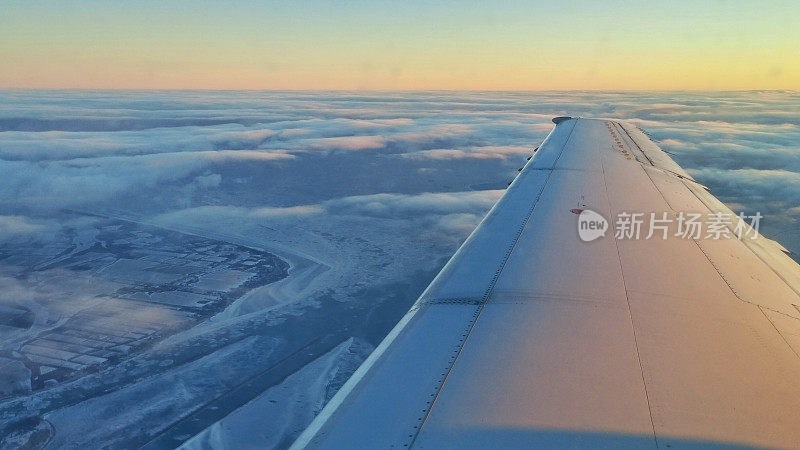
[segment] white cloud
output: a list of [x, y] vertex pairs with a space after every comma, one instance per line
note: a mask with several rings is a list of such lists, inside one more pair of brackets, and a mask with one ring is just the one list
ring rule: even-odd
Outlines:
[[414, 124], [413, 119], [407, 118], [394, 118], [390, 119], [383, 119], [361, 120], [349, 120], [349, 124], [361, 128], [377, 128], [390, 127], [409, 126]]
[[302, 205], [287, 207], [271, 207], [267, 206], [261, 207], [219, 206], [204, 206], [189, 208], [163, 213], [153, 217], [152, 222], [163, 225], [169, 225], [191, 223], [203, 223], [207, 226], [211, 223], [227, 224], [232, 222], [251, 221], [264, 221], [299, 218], [324, 213], [323, 207], [317, 205]]
[[502, 194], [505, 190], [484, 190], [479, 191], [425, 193], [413, 195], [385, 193], [339, 198], [325, 202], [324, 206], [329, 213], [336, 214], [362, 215], [380, 217], [415, 217], [429, 215], [445, 215], [460, 212], [484, 212], [490, 208]]
[[199, 187], [204, 188], [211, 188], [219, 186], [222, 180], [221, 174], [209, 174], [205, 175], [196, 177], [194, 181]]
[[463, 124], [445, 124], [435, 126], [427, 130], [410, 132], [398, 133], [392, 137], [392, 141], [399, 142], [417, 142], [437, 139], [450, 138], [456, 136], [472, 133], [473, 129], [471, 126]]
[[482, 214], [457, 213], [442, 216], [438, 221], [437, 225], [443, 232], [465, 237], [474, 230], [483, 218]]
[[176, 161], [189, 161], [195, 158], [205, 159], [211, 161], [272, 161], [292, 159], [296, 156], [284, 150], [219, 150], [215, 151], [180, 152], [168, 155], [160, 154], [152, 159], [162, 158], [166, 159], [170, 157], [175, 158]]
[[27, 237], [41, 233], [52, 229], [52, 223], [44, 223], [25, 216], [17, 215], [0, 215], [0, 241], [6, 240], [14, 238]]
[[464, 149], [439, 149], [423, 150], [402, 154], [401, 157], [415, 159], [432, 159], [436, 160], [459, 159], [471, 158], [476, 159], [483, 159], [498, 158], [503, 159], [509, 156], [532, 154], [534, 148], [525, 146], [484, 146], [480, 147], [472, 147]]
[[332, 149], [355, 150], [374, 149], [383, 147], [387, 141], [383, 136], [369, 135], [367, 136], [352, 136], [334, 137], [315, 139], [310, 141], [310, 146], [319, 149]]
[[[793, 173], [800, 173], [800, 121], [797, 96], [790, 93], [625, 93], [603, 92], [503, 93], [275, 93], [265, 94], [152, 92], [133, 95], [97, 94], [88, 99], [65, 93], [7, 95], [0, 111], [0, 205], [6, 215], [27, 214], [27, 210], [96, 205], [126, 199], [125, 207], [147, 209], [154, 213], [212, 203], [252, 209], [251, 204], [318, 205], [322, 217], [339, 202], [340, 211], [396, 217], [421, 213], [410, 206], [430, 193], [464, 190], [470, 185], [503, 185], [553, 126], [549, 119], [558, 115], [626, 118], [647, 129], [675, 159], [724, 200], [751, 208], [769, 200], [790, 210], [800, 204], [800, 194], [793, 187]], [[454, 200], [449, 214], [444, 206], [433, 215], [474, 214], [478, 210], [463, 211]], [[140, 194], [138, 203], [126, 200]]]

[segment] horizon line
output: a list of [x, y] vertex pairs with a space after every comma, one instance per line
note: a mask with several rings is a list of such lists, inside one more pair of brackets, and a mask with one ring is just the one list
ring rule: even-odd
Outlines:
[[586, 92], [637, 92], [641, 93], [650, 92], [656, 93], [679, 92], [716, 93], [757, 92], [767, 92], [800, 93], [800, 89], [755, 88], [751, 89], [357, 89], [332, 89], [328, 88], [314, 89], [307, 88], [297, 89], [263, 88], [246, 88], [242, 89], [230, 88], [86, 88], [64, 87], [0, 87], [0, 91], [82, 91], [87, 92], [158, 91], [231, 92], [323, 92], [388, 93], [450, 92], [466, 92], [529, 93]]

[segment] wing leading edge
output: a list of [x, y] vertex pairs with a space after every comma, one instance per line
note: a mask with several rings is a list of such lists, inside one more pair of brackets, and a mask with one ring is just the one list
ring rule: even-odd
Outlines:
[[669, 234], [666, 239], [617, 239], [612, 231], [589, 243], [578, 238], [576, 209], [592, 209], [608, 219], [632, 212], [667, 214], [670, 219], [684, 212], [733, 214], [637, 128], [616, 120], [559, 118], [556, 126], [506, 192], [400, 322], [293, 445], [297, 448], [419, 448], [556, 445], [577, 446], [659, 446], [718, 444], [794, 447], [800, 445], [800, 295], [800, 267], [769, 239], [689, 239]]

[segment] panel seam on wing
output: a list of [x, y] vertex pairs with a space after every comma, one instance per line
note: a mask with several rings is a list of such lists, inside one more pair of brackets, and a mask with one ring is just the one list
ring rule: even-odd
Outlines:
[[[754, 254], [754, 256], [763, 263], [791, 290], [800, 298], [800, 292], [787, 281], [782, 274], [760, 255], [748, 245], [741, 241], [744, 247]], [[702, 198], [694, 191], [687, 186], [687, 189], [711, 212], [718, 211], [712, 207], [709, 203]], [[735, 233], [735, 231], [730, 223], [726, 226], [733, 232]]]
[[[625, 281], [623, 264], [616, 235], [613, 239], [617, 255], [620, 272], [620, 277], [622, 281], [626, 299], [627, 307], [631, 324], [631, 328], [637, 359], [640, 369], [640, 373], [646, 401], [653, 434], [654, 442], [658, 449], [658, 438], [656, 432], [652, 408], [647, 387], [647, 383], [636, 333], [636, 328], [633, 316], [628, 289]], [[608, 192], [608, 186], [606, 180], [606, 174], [602, 156], [600, 157], [601, 170], [603, 177], [603, 184], [606, 194], [606, 198], [610, 199]], [[611, 205], [609, 200], [609, 217], [611, 214]], [[639, 166], [644, 170], [644, 166], [640, 164]]]
[[[689, 181], [708, 191], [708, 187], [687, 176], [657, 165], [650, 157], [647, 153], [621, 122], [617, 121], [609, 121], [621, 130], [636, 147], [639, 152], [647, 161], [650, 167], [654, 169], [683, 180]], [[644, 167], [645, 163], [636, 158], [636, 162]], [[657, 148], [659, 151], [664, 152], [661, 148]], [[613, 132], [611, 137], [614, 137]]]
[[[695, 244], [712, 267], [718, 274], [734, 296], [741, 302], [757, 307], [772, 325], [794, 353], [800, 358], [800, 355], [794, 349], [783, 334], [766, 314], [764, 310], [797, 320], [798, 318], [781, 311], [768, 307], [747, 299], [736, 288], [732, 280], [727, 277], [721, 268], [714, 261], [699, 239], [691, 239]], [[746, 245], [743, 246], [749, 250], [763, 263], [768, 267], [793, 291], [797, 294], [797, 292], [782, 276], [756, 253], [753, 249]], [[670, 209], [674, 212], [676, 211], [650, 174], [645, 170], [646, 174], [657, 191]], [[693, 195], [710, 211], [714, 210], [708, 203], [698, 196], [696, 192], [686, 186], [686, 189]], [[698, 183], [698, 185], [706, 187]]]
[[[511, 254], [515, 248], [519, 239], [528, 223], [552, 176], [553, 171], [550, 171], [541, 189], [532, 204], [522, 223], [519, 227], [511, 244], [501, 259], [501, 264], [491, 279], [488, 286], [483, 295], [474, 315], [465, 332], [460, 343], [460, 347], [456, 350], [453, 358], [443, 375], [442, 379], [434, 389], [433, 397], [428, 406], [424, 410], [424, 416], [420, 419], [420, 423], [414, 432], [410, 435], [411, 439], [409, 443], [404, 445], [404, 447], [412, 447], [416, 441], [424, 425], [431, 413], [447, 379], [451, 373], [454, 366], [465, 346], [467, 341], [487, 303], [488, 300]], [[560, 159], [571, 138], [577, 123], [578, 119], [575, 119], [567, 137], [556, 158], [553, 165]]]

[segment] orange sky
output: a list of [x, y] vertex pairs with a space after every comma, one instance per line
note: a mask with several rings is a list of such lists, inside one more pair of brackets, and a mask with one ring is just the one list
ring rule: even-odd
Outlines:
[[8, 2], [0, 19], [0, 88], [87, 88], [314, 89], [409, 89], [539, 90], [560, 89], [691, 89], [714, 90], [749, 89], [800, 89], [800, 7], [797, 3], [775, 1], [746, 6], [738, 2], [677, 2], [664, 5], [658, 2], [575, 1], [564, 7], [548, 2], [507, 3], [502, 9], [475, 2], [315, 2], [206, 2], [200, 6], [186, 1], [147, 1], [128, 4], [95, 1], [61, 2]]

